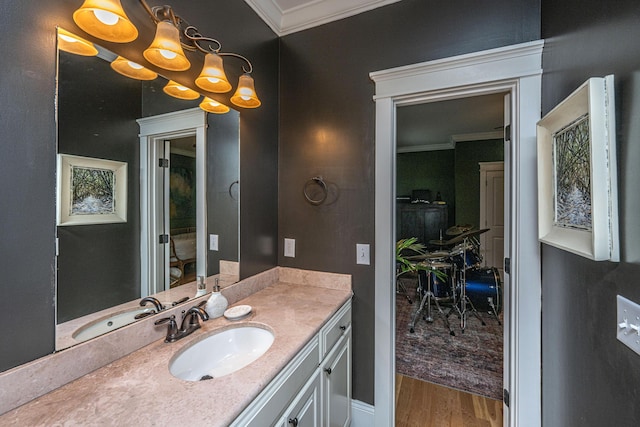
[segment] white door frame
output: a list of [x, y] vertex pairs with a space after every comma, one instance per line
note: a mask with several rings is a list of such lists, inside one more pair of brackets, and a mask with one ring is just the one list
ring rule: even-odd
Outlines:
[[206, 276], [206, 202], [206, 135], [207, 113], [198, 107], [144, 118], [136, 120], [140, 127], [140, 140], [141, 216], [140, 220], [141, 226], [141, 297], [164, 291], [167, 284], [160, 284], [160, 277], [169, 278], [169, 263], [159, 260], [168, 260], [169, 245], [159, 245], [157, 237], [161, 234], [169, 234], [168, 225], [158, 222], [155, 215], [151, 215], [161, 203], [158, 199], [158, 180], [155, 172], [158, 168], [159, 145], [157, 141], [195, 135], [196, 141], [196, 271], [197, 276]]
[[539, 244], [537, 235], [536, 126], [541, 110], [542, 40], [526, 43], [371, 73], [370, 77], [375, 83], [376, 120], [375, 239], [375, 426], [380, 427], [393, 426], [395, 421], [395, 297], [394, 286], [395, 210], [396, 106], [407, 105], [502, 92], [510, 92], [512, 97], [512, 130], [513, 142], [508, 165], [511, 183], [508, 196], [511, 218], [509, 243], [505, 242], [505, 255], [511, 258], [511, 291], [509, 295], [509, 326], [504, 332], [509, 334], [509, 376], [504, 387], [510, 391], [510, 407], [505, 409], [505, 425], [541, 426], [541, 288]]

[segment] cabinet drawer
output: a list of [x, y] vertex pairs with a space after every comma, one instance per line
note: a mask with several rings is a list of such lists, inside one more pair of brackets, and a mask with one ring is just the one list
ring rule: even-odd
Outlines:
[[333, 317], [322, 329], [320, 335], [320, 344], [321, 358], [324, 358], [326, 355], [336, 343], [345, 333], [351, 326], [351, 301], [349, 301], [343, 305]]

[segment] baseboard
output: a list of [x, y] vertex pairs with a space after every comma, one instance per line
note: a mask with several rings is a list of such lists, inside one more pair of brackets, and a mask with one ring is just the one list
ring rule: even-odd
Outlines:
[[368, 404], [357, 400], [352, 400], [351, 427], [369, 427], [374, 425], [374, 406]]

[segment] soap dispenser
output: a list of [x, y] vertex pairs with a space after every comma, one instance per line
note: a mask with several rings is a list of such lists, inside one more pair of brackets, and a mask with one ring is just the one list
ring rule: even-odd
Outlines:
[[208, 314], [210, 318], [215, 318], [219, 317], [223, 315], [228, 306], [228, 302], [226, 298], [220, 292], [219, 280], [220, 279], [216, 278], [212, 293], [206, 304], [205, 309]]

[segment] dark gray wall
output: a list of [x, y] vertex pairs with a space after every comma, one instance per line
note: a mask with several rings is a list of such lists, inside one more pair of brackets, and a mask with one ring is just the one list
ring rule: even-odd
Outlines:
[[472, 141], [460, 142], [456, 144], [455, 155], [455, 220], [454, 224], [470, 224], [480, 228], [480, 175], [479, 162], [504, 161], [504, 140], [488, 140], [486, 141]]
[[[481, 4], [476, 1], [441, 2], [420, 0], [405, 0], [363, 14], [283, 37], [281, 43], [281, 88], [279, 178], [279, 216], [278, 249], [280, 265], [352, 274], [354, 292], [353, 321], [354, 363], [353, 398], [373, 404], [374, 384], [374, 266], [355, 265], [355, 243], [370, 243], [374, 255], [374, 101], [374, 86], [369, 77], [369, 72], [388, 68], [538, 39], [540, 35], [539, 0], [498, 0]], [[333, 189], [327, 202], [319, 207], [305, 202], [302, 191], [305, 181], [321, 174]], [[282, 257], [284, 237], [296, 239], [296, 258]]]
[[[54, 305], [55, 215], [55, 73], [56, 67], [55, 26], [59, 25], [82, 34], [72, 21], [71, 15], [80, 4], [75, 0], [54, 0], [44, 3], [31, 0], [19, 2], [3, 2], [0, 18], [0, 53], [4, 59], [0, 64], [0, 178], [4, 184], [0, 190], [1, 211], [0, 268], [3, 272], [0, 288], [1, 305], [0, 322], [11, 334], [6, 335], [0, 349], [0, 372], [50, 353], [54, 350], [55, 309]], [[276, 265], [277, 200], [278, 86], [278, 38], [244, 2], [218, 2], [214, 5], [208, 0], [194, 0], [175, 4], [177, 11], [205, 34], [220, 38], [224, 45], [224, 50], [242, 53], [253, 60], [257, 92], [263, 102], [262, 107], [254, 111], [242, 112], [241, 139], [242, 218], [242, 274], [246, 276]], [[152, 24], [135, 0], [124, 0], [122, 5], [129, 10], [141, 33], [137, 41], [122, 45], [102, 43], [111, 50], [144, 64], [141, 53], [153, 38]], [[227, 75], [233, 82], [240, 72], [232, 71], [231, 60], [226, 65]], [[191, 73], [198, 73], [200, 65], [195, 61]], [[182, 80], [174, 73], [165, 72], [166, 76]], [[157, 1], [149, 1], [150, 5], [165, 4]]]
[[543, 349], [542, 360], [543, 426], [636, 426], [640, 417], [640, 357], [616, 340], [616, 294], [640, 303], [640, 287], [637, 282], [640, 271], [640, 194], [637, 189], [640, 178], [640, 26], [640, 3], [636, 0], [622, 0], [614, 2], [571, 0], [562, 1], [544, 0], [542, 6], [542, 35], [546, 39], [543, 57], [543, 115], [590, 77], [615, 74], [615, 81], [618, 158], [621, 259], [621, 263], [595, 262], [542, 244]]

